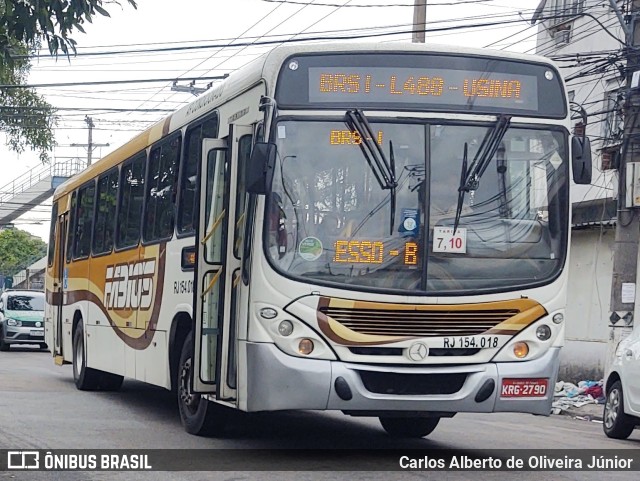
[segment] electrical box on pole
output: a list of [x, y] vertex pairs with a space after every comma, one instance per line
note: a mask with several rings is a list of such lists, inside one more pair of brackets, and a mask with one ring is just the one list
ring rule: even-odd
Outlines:
[[626, 162], [626, 185], [625, 208], [633, 208], [640, 207], [640, 162]]

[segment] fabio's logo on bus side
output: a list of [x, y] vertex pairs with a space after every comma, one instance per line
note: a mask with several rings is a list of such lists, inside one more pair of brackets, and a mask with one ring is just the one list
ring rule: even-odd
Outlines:
[[103, 303], [106, 309], [111, 310], [149, 310], [153, 301], [153, 283], [156, 267], [156, 259], [149, 259], [135, 262], [107, 266], [106, 271]]

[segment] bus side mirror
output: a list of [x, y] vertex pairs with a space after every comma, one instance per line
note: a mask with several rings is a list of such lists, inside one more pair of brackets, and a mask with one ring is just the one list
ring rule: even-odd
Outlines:
[[249, 160], [246, 166], [245, 178], [246, 180], [246, 192], [253, 194], [264, 195], [270, 189], [273, 177], [277, 152], [277, 148], [274, 143], [260, 142], [256, 142], [254, 146]]
[[587, 185], [591, 183], [592, 177], [592, 155], [589, 137], [572, 136], [572, 167], [573, 179], [576, 184]]

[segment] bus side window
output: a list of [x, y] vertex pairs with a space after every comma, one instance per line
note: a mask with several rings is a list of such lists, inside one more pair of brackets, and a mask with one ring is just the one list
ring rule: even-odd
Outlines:
[[58, 219], [58, 201], [53, 204], [51, 219], [49, 240], [48, 249], [48, 260], [47, 264], [50, 268], [52, 266], [55, 258], [56, 235]]
[[146, 197], [143, 227], [143, 241], [153, 241], [170, 238], [174, 228], [174, 206], [175, 198], [174, 194], [176, 185], [177, 169], [181, 143], [181, 136], [177, 135], [160, 142], [157, 146], [152, 148], [149, 158], [148, 178], [146, 184]]
[[78, 194], [78, 205], [76, 219], [76, 225], [74, 239], [74, 244], [73, 259], [85, 258], [89, 255], [91, 244], [91, 236], [93, 228], [94, 201], [95, 199], [95, 182], [91, 180], [91, 184], [79, 189]]
[[114, 236], [116, 207], [116, 203], [118, 188], [118, 169], [116, 168], [105, 174], [98, 179], [96, 208], [96, 212], [92, 250], [93, 254], [103, 254], [111, 251], [114, 243]]
[[117, 234], [116, 247], [123, 248], [136, 246], [139, 243], [144, 191], [144, 176], [146, 155], [142, 153], [126, 163], [122, 168], [121, 175], [117, 221]]
[[190, 127], [187, 131], [185, 137], [185, 144], [184, 155], [180, 172], [180, 198], [178, 204], [178, 211], [177, 228], [178, 234], [191, 234], [195, 231], [197, 207], [199, 199], [198, 194], [199, 187], [198, 182], [198, 174], [201, 157], [202, 143], [202, 138], [217, 138], [218, 121], [217, 114], [194, 127]]
[[77, 193], [73, 192], [72, 194], [70, 211], [69, 212], [69, 224], [67, 236], [66, 257], [66, 261], [68, 264], [71, 260], [73, 251], [74, 239], [75, 226], [76, 218], [76, 197]]

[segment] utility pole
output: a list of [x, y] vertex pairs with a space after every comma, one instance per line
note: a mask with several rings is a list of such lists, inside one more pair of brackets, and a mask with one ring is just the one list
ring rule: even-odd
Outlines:
[[[619, 181], [617, 215], [609, 322], [610, 330], [605, 370], [607, 371], [614, 358], [617, 344], [632, 332], [636, 311], [636, 294], [638, 259], [640, 235], [640, 216], [637, 210], [640, 204], [640, 87], [638, 79], [640, 68], [640, 54], [637, 49], [640, 44], [640, 24], [637, 20], [640, 13], [640, 0], [632, 0], [628, 18], [630, 23], [622, 25], [626, 35], [625, 45], [627, 63], [626, 74], [626, 90], [627, 94], [624, 123], [624, 138], [618, 175]], [[610, 2], [613, 8], [616, 2]], [[616, 5], [616, 13], [620, 16]]]
[[412, 43], [425, 43], [426, 12], [427, 4], [427, 0], [414, 0], [413, 26]]
[[73, 147], [87, 147], [87, 166], [90, 166], [92, 162], [92, 155], [93, 151], [96, 147], [109, 146], [110, 144], [93, 143], [93, 137], [92, 132], [95, 125], [92, 118], [88, 116], [85, 116], [85, 122], [88, 127], [88, 140], [87, 144], [81, 144], [75, 143], [69, 144]]

